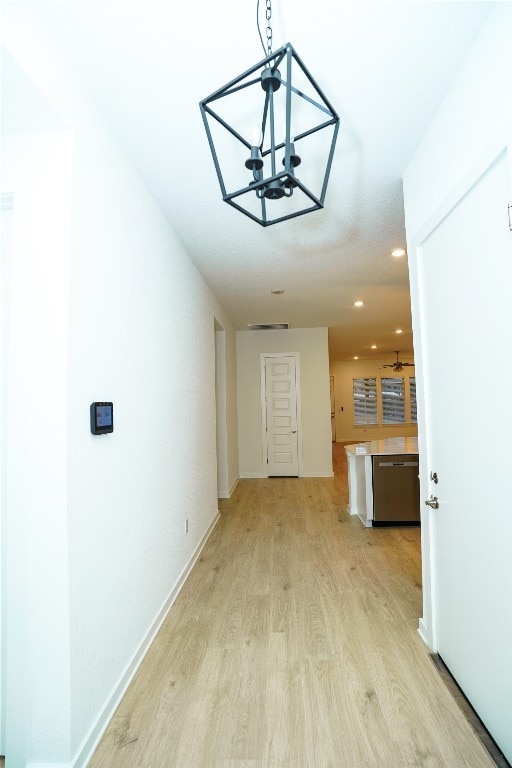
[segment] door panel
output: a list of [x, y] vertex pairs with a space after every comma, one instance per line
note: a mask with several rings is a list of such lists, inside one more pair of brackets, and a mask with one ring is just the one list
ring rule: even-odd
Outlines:
[[294, 357], [270, 357], [265, 359], [265, 397], [266, 405], [268, 476], [298, 476], [298, 444], [297, 421], [296, 366]]
[[506, 155], [490, 166], [424, 242], [419, 252], [419, 286], [422, 320], [425, 414], [428, 472], [436, 472], [440, 481], [429, 488], [439, 500], [439, 508], [431, 513], [433, 518], [435, 614], [437, 619], [437, 646], [440, 654], [508, 759], [512, 759], [512, 677], [510, 659], [510, 639], [512, 635], [512, 571], [510, 564], [512, 533], [512, 501], [509, 475], [512, 467], [512, 418], [511, 395], [512, 367], [512, 321], [510, 311], [510, 293], [512, 281], [512, 233], [508, 228], [507, 211], [509, 175]]

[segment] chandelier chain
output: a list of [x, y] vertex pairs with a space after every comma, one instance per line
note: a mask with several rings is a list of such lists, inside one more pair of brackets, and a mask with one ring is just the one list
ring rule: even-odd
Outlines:
[[271, 0], [266, 0], [266, 7], [265, 16], [267, 25], [266, 28], [266, 48], [265, 44], [260, 26], [260, 15], [259, 10], [260, 4], [260, 0], [257, 0], [256, 15], [257, 26], [258, 32], [265, 57], [272, 55], [273, 34], [272, 25], [271, 27], [272, 11]]
[[272, 13], [271, 0], [266, 0], [266, 15], [267, 25], [266, 29], [267, 43], [267, 50], [269, 57], [272, 52], [272, 39], [273, 33], [272, 29], [271, 24]]

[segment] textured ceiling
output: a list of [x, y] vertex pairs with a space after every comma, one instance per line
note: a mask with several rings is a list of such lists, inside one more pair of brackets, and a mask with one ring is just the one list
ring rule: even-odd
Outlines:
[[[250, 323], [289, 322], [292, 327], [328, 326], [332, 359], [379, 357], [396, 349], [412, 352], [407, 260], [392, 258], [391, 249], [405, 245], [401, 176], [493, 5], [489, 2], [341, 2], [337, 0], [273, 0], [274, 49], [290, 40], [342, 119], [324, 209], [265, 229], [222, 202], [197, 103], [264, 57], [256, 27], [256, 0], [226, 0], [222, 3], [104, 2], [42, 2], [28, 4], [86, 86], [162, 207], [187, 250], [238, 329]], [[352, 305], [357, 298], [366, 302], [359, 310]], [[285, 289], [281, 296], [269, 293], [273, 288]], [[398, 342], [395, 330], [400, 327], [404, 331]]]

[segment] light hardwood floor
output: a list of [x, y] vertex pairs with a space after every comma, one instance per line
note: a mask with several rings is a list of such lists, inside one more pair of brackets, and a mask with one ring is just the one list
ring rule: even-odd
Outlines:
[[221, 518], [121, 704], [90, 763], [91, 768], [489, 768], [493, 763], [444, 685], [416, 631], [421, 610], [420, 532], [418, 528], [366, 529], [347, 513], [346, 463], [342, 445], [334, 446], [336, 478], [241, 480], [231, 500], [221, 503]]

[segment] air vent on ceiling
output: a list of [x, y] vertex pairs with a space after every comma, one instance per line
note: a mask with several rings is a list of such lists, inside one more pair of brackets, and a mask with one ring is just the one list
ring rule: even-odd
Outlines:
[[248, 328], [251, 330], [285, 330], [289, 329], [289, 323], [263, 323], [261, 324], [248, 324]]

